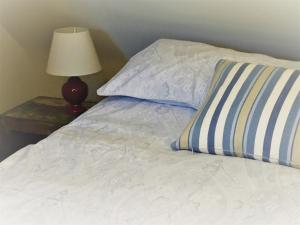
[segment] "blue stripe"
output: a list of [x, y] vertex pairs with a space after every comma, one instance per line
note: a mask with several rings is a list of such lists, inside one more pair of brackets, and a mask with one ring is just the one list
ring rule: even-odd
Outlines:
[[[280, 111], [289, 92], [289, 91], [299, 76], [299, 71], [295, 71], [291, 76], [287, 82], [280, 95], [275, 104], [269, 120], [266, 132], [264, 139], [263, 152], [263, 161], [269, 161], [270, 155], [271, 144], [274, 130]], [[277, 138], [279, 137], [274, 137]]]
[[211, 96], [200, 115], [194, 124], [191, 130], [191, 133], [189, 137], [189, 148], [194, 151], [196, 152], [200, 152], [199, 145], [200, 129], [202, 125], [204, 119], [209, 109], [211, 104], [225, 80], [231, 70], [236, 64], [237, 63], [229, 63], [226, 68], [220, 77], [219, 80], [218, 84], [214, 90], [214, 91]]
[[280, 145], [279, 159], [279, 163], [285, 165], [290, 165], [290, 163], [292, 156], [292, 152], [291, 154], [292, 149], [291, 140], [294, 138], [297, 126], [299, 125], [300, 113], [300, 94], [298, 93], [297, 97], [291, 109], [286, 122], [284, 129], [283, 134]]
[[233, 144], [234, 140], [234, 134], [238, 116], [242, 107], [242, 106], [250, 91], [253, 85], [265, 67], [262, 65], [256, 65], [246, 80], [241, 87], [231, 107], [226, 120], [224, 130], [223, 143], [224, 155], [228, 155], [233, 156], [234, 154]]
[[255, 102], [252, 107], [249, 118], [248, 117], [244, 139], [244, 146], [243, 148], [244, 156], [248, 158], [254, 158], [254, 150], [255, 138], [259, 121], [265, 104], [278, 80], [282, 74], [285, 69], [283, 68], [276, 68], [268, 78], [256, 99]]
[[225, 91], [223, 96], [222, 96], [218, 105], [212, 117], [212, 118], [209, 129], [208, 136], [208, 142], [207, 144], [208, 148], [208, 152], [212, 154], [215, 154], [215, 142], [214, 144], [215, 136], [215, 132], [218, 120], [219, 117], [222, 109], [231, 91], [236, 83], [239, 79], [241, 75], [249, 64], [250, 63], [244, 63], [238, 70], [228, 86]]

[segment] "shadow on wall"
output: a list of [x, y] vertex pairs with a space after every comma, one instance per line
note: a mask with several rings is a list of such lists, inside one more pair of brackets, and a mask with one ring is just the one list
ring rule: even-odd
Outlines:
[[95, 45], [99, 58], [100, 62], [102, 66], [102, 71], [93, 75], [83, 76], [82, 79], [88, 84], [89, 88], [89, 93], [88, 100], [95, 100], [99, 99], [95, 91], [102, 85], [112, 78], [126, 63], [128, 61], [118, 46], [114, 42], [108, 34], [102, 30], [97, 29], [90, 29], [91, 35]]

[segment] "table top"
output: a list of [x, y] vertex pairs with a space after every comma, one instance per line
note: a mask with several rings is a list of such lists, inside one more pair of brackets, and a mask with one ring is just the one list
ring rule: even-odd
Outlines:
[[[55, 130], [67, 124], [76, 118], [74, 115], [67, 113], [66, 109], [68, 104], [64, 99], [58, 98], [40, 96], [16, 107], [8, 111], [1, 115], [2, 125], [8, 130], [32, 133], [44, 135], [47, 135], [51, 133]], [[82, 104], [88, 109], [97, 103], [93, 102], [86, 102]]]

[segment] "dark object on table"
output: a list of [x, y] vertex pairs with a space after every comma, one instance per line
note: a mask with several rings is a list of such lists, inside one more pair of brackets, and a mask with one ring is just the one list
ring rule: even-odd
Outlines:
[[74, 115], [79, 115], [83, 113], [86, 109], [85, 107], [81, 105], [85, 100], [88, 95], [88, 87], [86, 83], [82, 81], [79, 77], [70, 77], [66, 83], [63, 86], [62, 90], [62, 94], [65, 100], [71, 104], [67, 107], [67, 112]]

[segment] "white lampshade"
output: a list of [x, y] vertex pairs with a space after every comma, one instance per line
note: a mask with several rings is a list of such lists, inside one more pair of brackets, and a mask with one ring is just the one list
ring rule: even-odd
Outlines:
[[55, 30], [54, 33], [51, 47], [48, 61], [47, 72], [52, 75], [63, 76], [80, 76], [92, 74], [97, 72], [101, 70], [102, 68], [99, 62], [97, 54], [92, 40], [88, 29], [80, 27], [67, 27]]

